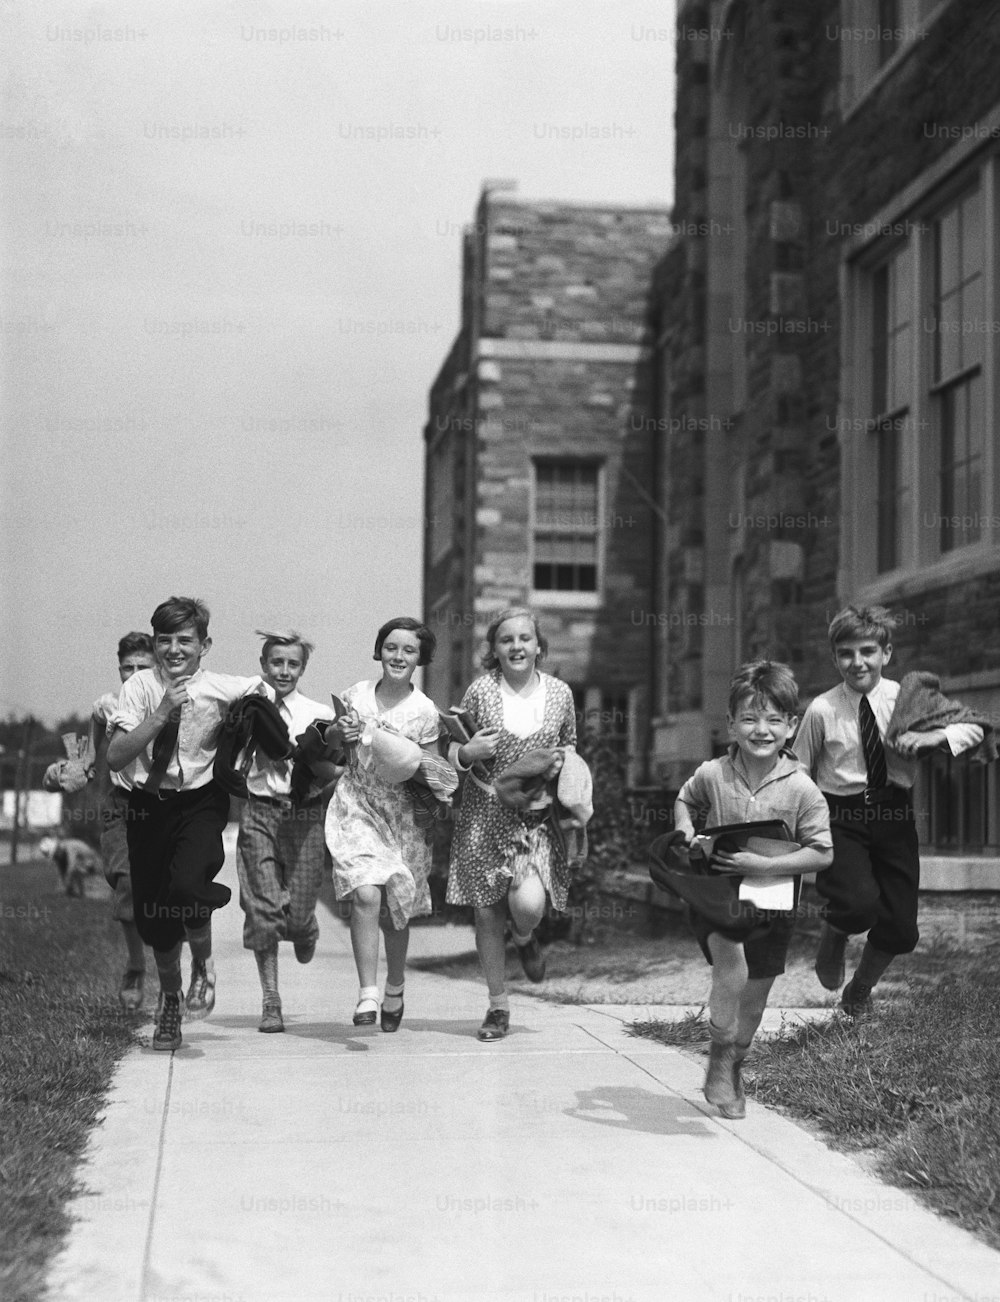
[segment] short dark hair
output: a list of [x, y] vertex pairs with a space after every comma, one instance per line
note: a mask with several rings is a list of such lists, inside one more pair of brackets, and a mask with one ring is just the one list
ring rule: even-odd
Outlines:
[[270, 630], [256, 629], [256, 634], [264, 639], [260, 659], [265, 662], [271, 650], [276, 646], [300, 646], [302, 653], [303, 670], [308, 664], [309, 657], [316, 646], [295, 630], [291, 629], [283, 630]]
[[199, 599], [172, 596], [155, 609], [151, 618], [151, 624], [155, 634], [169, 633], [174, 632], [193, 623], [200, 641], [207, 639], [210, 614], [208, 607]]
[[137, 631], [132, 631], [123, 636], [118, 642], [117, 657], [119, 661], [129, 655], [138, 654], [154, 655], [154, 649], [152, 639], [148, 634]]
[[495, 651], [495, 643], [500, 626], [509, 619], [524, 617], [531, 620], [539, 647], [539, 652], [536, 663], [544, 659], [548, 651], [548, 640], [541, 631], [537, 616], [530, 608], [523, 606], [514, 606], [501, 611], [490, 623], [485, 636], [488, 648], [481, 658], [481, 664], [485, 670], [491, 671], [499, 667], [499, 660]]
[[835, 648], [840, 641], [873, 637], [883, 649], [890, 643], [893, 630], [897, 627], [898, 621], [887, 608], [879, 605], [857, 607], [851, 604], [835, 614], [829, 625], [828, 634], [831, 648]]
[[373, 660], [380, 660], [383, 645], [386, 638], [394, 629], [401, 629], [414, 633], [418, 641], [420, 650], [417, 665], [422, 666], [432, 663], [437, 640], [435, 634], [422, 622], [411, 617], [399, 617], [386, 621], [379, 629], [376, 637]]
[[729, 713], [731, 718], [735, 718], [737, 712], [748, 698], [752, 707], [759, 709], [775, 708], [781, 713], [794, 716], [798, 710], [798, 687], [792, 671], [787, 664], [768, 660], [761, 660], [743, 664], [731, 680], [729, 698]]

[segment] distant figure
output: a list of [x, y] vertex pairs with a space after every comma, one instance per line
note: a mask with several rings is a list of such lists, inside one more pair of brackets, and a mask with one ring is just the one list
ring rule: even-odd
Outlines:
[[66, 895], [72, 898], [83, 898], [85, 876], [97, 874], [99, 867], [99, 855], [88, 845], [78, 838], [44, 837], [39, 844], [39, 849], [43, 856], [52, 860], [57, 868]]

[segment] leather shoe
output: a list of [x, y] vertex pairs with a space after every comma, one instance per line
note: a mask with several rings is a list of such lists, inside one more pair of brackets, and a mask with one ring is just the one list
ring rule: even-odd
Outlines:
[[843, 984], [845, 977], [845, 955], [847, 935], [832, 928], [828, 923], [824, 923], [816, 956], [815, 965], [816, 974], [822, 985], [829, 990], [836, 990]]
[[477, 1038], [482, 1041], [493, 1041], [503, 1038], [508, 1034], [510, 1015], [508, 1011], [500, 1009], [490, 1009], [477, 1033]]
[[282, 1007], [280, 999], [268, 998], [263, 1001], [262, 1016], [257, 1030], [264, 1033], [277, 1033], [285, 1031], [282, 1015]]
[[380, 1024], [382, 1032], [397, 1032], [402, 1019], [404, 1011], [404, 1005], [401, 999], [399, 1009], [395, 1011], [388, 1011], [383, 1004], [380, 1010]]
[[352, 1018], [354, 1026], [371, 1026], [375, 1025], [377, 1018], [377, 1006], [372, 1008], [359, 1011], [362, 1003], [377, 1003], [374, 999], [366, 999], [359, 1001]]
[[847, 1017], [855, 1019], [872, 1012], [872, 988], [860, 982], [854, 977], [844, 988], [841, 998], [841, 1007]]
[[537, 939], [533, 933], [526, 946], [515, 944], [525, 974], [532, 983], [539, 983], [544, 980], [546, 973], [546, 962]]

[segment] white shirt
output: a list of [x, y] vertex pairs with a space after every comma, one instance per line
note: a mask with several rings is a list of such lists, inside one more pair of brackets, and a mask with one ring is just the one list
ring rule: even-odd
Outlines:
[[500, 687], [503, 710], [503, 725], [505, 730], [521, 740], [526, 739], [541, 728], [544, 721], [546, 700], [545, 681], [541, 676], [527, 695], [518, 694], [501, 675]]
[[[189, 697], [181, 709], [178, 739], [160, 787], [161, 791], [198, 789], [211, 781], [215, 756], [224, 716], [231, 702], [258, 689], [274, 700], [274, 691], [258, 676], [248, 677], [220, 674], [198, 669], [186, 684]], [[166, 688], [157, 668], [136, 671], [125, 683], [108, 722], [109, 737], [117, 727], [128, 733], [154, 713], [165, 695]], [[133, 786], [145, 786], [151, 768], [154, 740], [122, 772]]]
[[[288, 797], [291, 787], [292, 761], [271, 761], [258, 749], [247, 777], [247, 787], [250, 794], [259, 797]], [[335, 717], [332, 707], [315, 701], [294, 690], [275, 702], [280, 714], [287, 727], [292, 743], [316, 719], [331, 720]]]
[[[861, 695], [841, 683], [814, 699], [807, 709], [791, 747], [822, 791], [834, 795], [859, 795], [869, 784], [860, 733], [859, 710]], [[899, 682], [882, 677], [867, 696], [883, 743], [899, 691]], [[890, 747], [885, 746], [888, 783], [908, 789], [913, 786], [919, 760], [902, 757]], [[957, 755], [979, 743], [983, 735], [980, 726], [969, 724], [951, 724], [943, 729], [952, 754]]]

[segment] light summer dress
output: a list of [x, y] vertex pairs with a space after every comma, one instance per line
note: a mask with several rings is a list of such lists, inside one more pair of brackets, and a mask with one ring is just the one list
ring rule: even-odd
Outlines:
[[[508, 889], [537, 871], [556, 910], [564, 910], [571, 875], [563, 848], [552, 838], [545, 811], [517, 811], [504, 806], [495, 794], [482, 788], [471, 772], [465, 775], [452, 841], [447, 902], [484, 908], [505, 898]], [[479, 729], [498, 729], [499, 738], [491, 772], [494, 778], [520, 757], [537, 748], [576, 746], [576, 719], [573, 695], [567, 684], [547, 674], [539, 673], [544, 689], [544, 713], [538, 730], [523, 739], [505, 729], [501, 674], [499, 668], [475, 680], [467, 690], [460, 706], [471, 713]]]
[[364, 731], [356, 749], [356, 758], [340, 778], [328, 808], [325, 826], [326, 841], [333, 863], [333, 880], [338, 901], [347, 898], [361, 885], [385, 886], [392, 925], [398, 930], [406, 926], [411, 917], [432, 912], [428, 881], [432, 851], [428, 833], [416, 824], [413, 805], [401, 784], [386, 783], [373, 769], [370, 742], [372, 728], [388, 725], [420, 746], [435, 742], [442, 728], [434, 702], [418, 689], [412, 687], [410, 696], [389, 711], [380, 710], [375, 697], [375, 680], [364, 680], [340, 695], [346, 704], [358, 711]]

